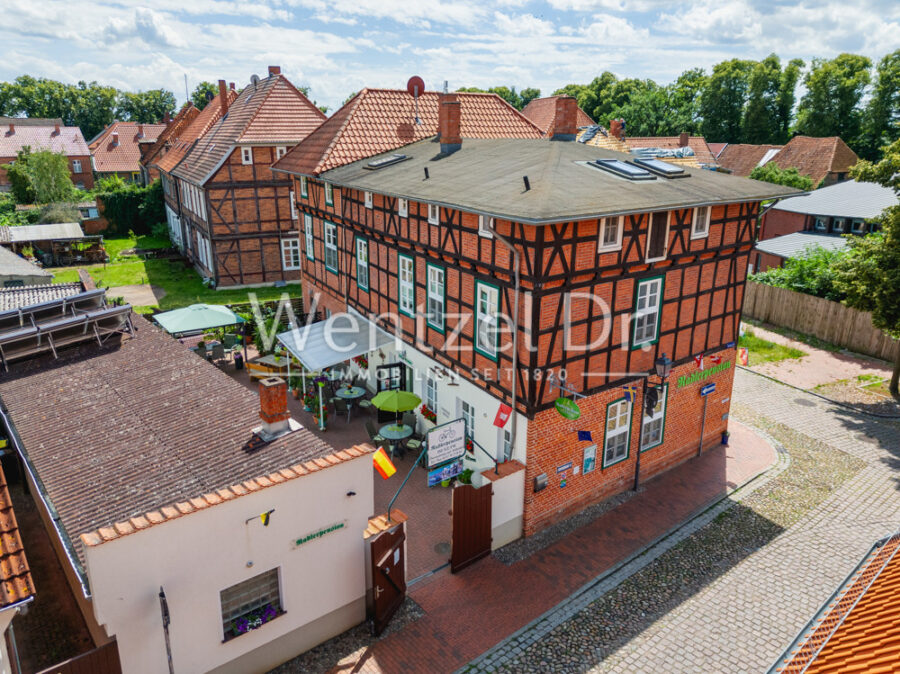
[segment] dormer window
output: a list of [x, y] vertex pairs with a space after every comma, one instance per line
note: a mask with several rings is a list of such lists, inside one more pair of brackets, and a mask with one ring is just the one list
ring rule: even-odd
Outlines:
[[691, 234], [691, 238], [694, 239], [707, 237], [709, 233], [710, 215], [710, 206], [694, 208]]
[[373, 209], [373, 193], [369, 191], [364, 191], [364, 202], [365, 208], [369, 209]]
[[428, 220], [429, 224], [438, 225], [440, 218], [440, 207], [435, 204], [428, 204]]
[[400, 217], [408, 217], [408, 200], [404, 198], [398, 198], [397, 203], [397, 212]]
[[253, 159], [252, 148], [248, 147], [241, 148], [242, 156], [242, 165], [252, 165]]
[[324, 184], [325, 200], [326, 206], [334, 206], [333, 185], [327, 182]]
[[479, 221], [478, 234], [483, 237], [488, 238], [493, 238], [493, 233], [492, 229], [494, 226], [494, 218], [481, 215], [479, 215]]

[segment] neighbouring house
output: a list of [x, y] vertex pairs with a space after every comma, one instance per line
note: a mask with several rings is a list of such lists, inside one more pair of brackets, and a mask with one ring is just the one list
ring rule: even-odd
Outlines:
[[[290, 177], [273, 172], [270, 167], [293, 146], [304, 139], [326, 119], [325, 115], [281, 74], [280, 67], [270, 66], [267, 78], [255, 77], [232, 101], [221, 80], [218, 101], [221, 112], [218, 119], [187, 149], [176, 165], [166, 172], [169, 184], [164, 186], [171, 204], [173, 188], [177, 207], [169, 227], [182, 229], [173, 238], [200, 273], [216, 287], [247, 287], [300, 281], [300, 265], [298, 245], [299, 217], [292, 203]], [[191, 126], [208, 122], [205, 108]], [[159, 163], [168, 165], [175, 151], [171, 150]]]
[[785, 146], [771, 145], [727, 144], [718, 155], [718, 164], [738, 176], [749, 176], [753, 169], [771, 162], [782, 169], [796, 168], [800, 174], [812, 178], [814, 187], [827, 186], [849, 179], [849, 169], [857, 163], [858, 157], [840, 137], [823, 137], [795, 136]]
[[[544, 136], [553, 135], [552, 124], [557, 119], [556, 108], [560, 99], [567, 98], [562, 96], [551, 96], [532, 100], [522, 109], [522, 114], [540, 128]], [[594, 126], [596, 124], [584, 110], [578, 107], [576, 112], [577, 116], [576, 123], [579, 128]]]
[[[156, 674], [170, 670], [187, 673], [263, 672], [364, 620], [366, 599], [365, 532], [374, 508], [371, 445], [336, 450], [289, 417], [285, 381], [265, 378], [254, 393], [124, 306], [106, 307], [103, 290], [94, 290], [0, 316], [0, 351], [9, 370], [0, 372], [0, 396], [4, 429], [25, 469], [28, 486], [97, 648], [117, 650], [123, 672]], [[60, 319], [61, 303], [73, 308], [71, 317]], [[19, 315], [34, 327], [21, 335]]]
[[[65, 127], [60, 119], [36, 119], [0, 117], [0, 165], [14, 163], [19, 152], [27, 147], [34, 151], [47, 150], [65, 155], [68, 161], [72, 181], [76, 188], [87, 190], [93, 189], [94, 180], [91, 165], [91, 153], [79, 127]], [[9, 191], [10, 185], [4, 169], [0, 168], [0, 191]]]
[[153, 143], [141, 144], [140, 148], [142, 152], [140, 162], [144, 183], [147, 184], [160, 177], [159, 169], [155, 165], [165, 155], [185, 130], [196, 118], [201, 111], [188, 101], [173, 118], [169, 119], [169, 113], [167, 113], [164, 122], [166, 126]]
[[25, 286], [47, 285], [52, 283], [53, 274], [33, 263], [25, 259], [3, 246], [0, 246], [0, 286], [5, 288]]
[[717, 162], [704, 137], [682, 133], [677, 136], [651, 137], [632, 137], [627, 135], [625, 122], [620, 119], [611, 121], [609, 130], [597, 124], [578, 131], [578, 141], [592, 147], [598, 147], [623, 153], [631, 153], [644, 158], [656, 157], [677, 165], [712, 169], [717, 167]]
[[840, 235], [845, 234], [864, 235], [878, 229], [878, 224], [867, 221], [880, 215], [884, 209], [899, 204], [895, 190], [873, 183], [847, 180], [809, 193], [781, 200], [766, 210], [761, 219], [759, 239], [764, 240], [800, 231]]
[[93, 170], [98, 179], [114, 176], [118, 176], [127, 182], [145, 184], [145, 178], [150, 176], [142, 172], [141, 159], [142, 155], [141, 144], [153, 144], [166, 128], [167, 124], [145, 124], [134, 122], [124, 122], [116, 121], [109, 125], [89, 142]]
[[821, 674], [841, 672], [887, 672], [896, 671], [900, 656], [900, 605], [897, 600], [900, 589], [900, 533], [895, 533], [875, 543], [769, 670], [769, 674]]
[[[512, 459], [524, 464], [517, 534], [530, 535], [589, 506], [633, 487], [641, 455], [640, 480], [656, 475], [719, 442], [726, 430], [735, 352], [747, 266], [761, 201], [797, 193], [789, 188], [636, 157], [569, 140], [578, 132], [576, 99], [561, 97], [550, 138], [537, 138], [514, 117], [490, 135], [478, 121], [494, 103], [457, 94], [432, 95], [426, 108], [431, 123], [416, 126], [414, 101], [408, 94], [364, 90], [274, 167], [291, 173], [303, 229], [300, 239], [305, 305], [365, 319], [402, 340], [402, 346], [383, 346], [368, 355], [367, 373], [377, 386], [415, 391], [435, 414], [435, 420], [420, 419], [423, 428], [462, 419], [467, 437], [485, 451], [475, 453], [475, 473]], [[661, 363], [673, 369], [647, 414], [642, 413], [641, 374]], [[503, 404], [513, 412], [507, 425], [494, 425]], [[366, 119], [388, 118], [377, 135]]]
[[808, 231], [800, 231], [758, 241], [754, 247], [753, 253], [750, 257], [748, 273], [756, 273], [783, 266], [786, 260], [800, 256], [812, 249], [819, 248], [827, 250], [837, 251], [845, 249], [847, 245], [847, 239], [837, 234], [829, 235], [816, 233]]

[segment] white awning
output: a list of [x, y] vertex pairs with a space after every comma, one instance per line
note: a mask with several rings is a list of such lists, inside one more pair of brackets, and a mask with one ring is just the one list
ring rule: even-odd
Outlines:
[[394, 337], [357, 313], [339, 313], [326, 320], [299, 327], [277, 335], [277, 339], [307, 370], [315, 372], [337, 365], [354, 357], [368, 353], [391, 344], [395, 341]]

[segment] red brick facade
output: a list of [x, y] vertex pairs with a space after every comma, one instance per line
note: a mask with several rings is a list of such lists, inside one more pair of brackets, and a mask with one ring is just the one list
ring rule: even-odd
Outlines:
[[809, 229], [809, 216], [805, 214], [772, 209], [766, 212], [761, 219], [759, 235], [759, 240], [765, 240]]
[[[93, 189], [94, 185], [94, 180], [91, 165], [91, 159], [90, 155], [73, 155], [67, 157], [71, 179], [74, 185], [80, 189], [89, 190]], [[6, 170], [0, 167], [0, 191], [6, 190], [9, 183]], [[15, 155], [10, 157], [0, 157], [0, 166], [16, 161]], [[79, 167], [79, 162], [81, 171], [77, 173], [75, 169]]]

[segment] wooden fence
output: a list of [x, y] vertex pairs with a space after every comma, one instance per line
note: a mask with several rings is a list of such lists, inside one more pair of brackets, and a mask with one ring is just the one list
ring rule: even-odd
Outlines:
[[748, 317], [815, 337], [854, 352], [879, 358], [894, 363], [900, 354], [900, 341], [892, 338], [873, 326], [870, 314], [846, 306], [836, 302], [782, 288], [752, 282], [747, 282], [743, 306], [743, 315]]

